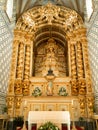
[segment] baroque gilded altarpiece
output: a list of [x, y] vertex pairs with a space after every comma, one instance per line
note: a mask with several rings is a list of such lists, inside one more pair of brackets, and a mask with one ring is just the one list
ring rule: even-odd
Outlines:
[[[50, 111], [53, 110], [68, 110], [72, 115], [72, 108], [74, 105], [74, 116], [77, 120], [80, 116], [90, 118], [93, 113], [93, 92], [91, 80], [91, 76], [88, 57], [88, 49], [86, 33], [86, 29], [83, 24], [82, 18], [75, 11], [65, 7], [61, 6], [52, 5], [51, 3], [46, 4], [48, 5], [42, 6], [34, 7], [23, 14], [18, 20], [14, 31], [13, 50], [12, 57], [11, 70], [8, 90], [7, 97], [8, 113], [11, 117], [19, 115], [23, 115], [24, 108], [26, 108], [26, 115], [31, 110], [37, 111], [44, 110]], [[42, 94], [36, 98], [32, 94], [36, 88], [40, 89]], [[61, 88], [65, 89], [67, 93], [66, 97], [58, 94]]]

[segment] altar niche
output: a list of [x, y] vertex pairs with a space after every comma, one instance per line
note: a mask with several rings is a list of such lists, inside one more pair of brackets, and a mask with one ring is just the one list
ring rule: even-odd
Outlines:
[[40, 45], [36, 47], [35, 56], [35, 64], [34, 67], [36, 68], [32, 70], [35, 70], [34, 75], [36, 77], [43, 77], [47, 75], [50, 68], [53, 72], [53, 74], [57, 77], [61, 77], [59, 76], [63, 77], [68, 76], [68, 71], [67, 73], [68, 67], [68, 55], [67, 57], [68, 49], [66, 47], [61, 45], [58, 42], [57, 43], [55, 39], [51, 38], [50, 37], [47, 41]]

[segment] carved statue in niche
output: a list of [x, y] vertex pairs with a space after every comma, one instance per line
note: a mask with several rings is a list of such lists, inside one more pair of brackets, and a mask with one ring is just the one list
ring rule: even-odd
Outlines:
[[45, 45], [46, 57], [44, 58], [44, 62], [42, 63], [44, 68], [42, 72], [43, 77], [44, 76], [47, 75], [48, 70], [51, 68], [56, 76], [58, 76], [59, 72], [58, 74], [58, 58], [56, 54], [57, 54], [57, 49], [58, 45], [57, 47], [55, 40], [51, 38], [48, 40], [46, 47]]
[[33, 75], [38, 76], [46, 76], [48, 72], [48, 71], [51, 67], [52, 72], [53, 70], [54, 75], [59, 77], [62, 76], [62, 77], [68, 75], [66, 74], [67, 72], [67, 68], [68, 70], [67, 65], [67, 51], [65, 54], [65, 50], [67, 50], [66, 47], [56, 42], [56, 40], [52, 38], [49, 38], [46, 45], [46, 43], [44, 43], [42, 44], [37, 46], [35, 53], [35, 70], [34, 68], [35, 74]]
[[52, 80], [49, 80], [47, 83], [47, 94], [48, 96], [52, 96], [53, 94], [53, 84]]

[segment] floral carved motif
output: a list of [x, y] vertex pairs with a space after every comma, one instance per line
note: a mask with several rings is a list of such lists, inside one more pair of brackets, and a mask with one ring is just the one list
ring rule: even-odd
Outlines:
[[23, 94], [24, 96], [28, 96], [29, 94], [29, 90], [30, 82], [29, 81], [25, 81], [22, 83], [23, 87], [22, 85]]

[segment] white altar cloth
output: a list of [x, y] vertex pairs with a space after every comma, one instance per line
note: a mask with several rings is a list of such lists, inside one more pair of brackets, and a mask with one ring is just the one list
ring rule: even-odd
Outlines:
[[28, 124], [29, 130], [31, 130], [31, 124], [33, 123], [40, 124], [45, 123], [49, 121], [53, 123], [62, 124], [62, 123], [67, 124], [68, 130], [70, 130], [70, 115], [69, 111], [29, 111], [28, 118]]

